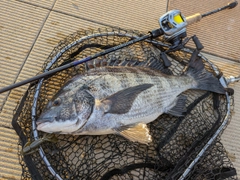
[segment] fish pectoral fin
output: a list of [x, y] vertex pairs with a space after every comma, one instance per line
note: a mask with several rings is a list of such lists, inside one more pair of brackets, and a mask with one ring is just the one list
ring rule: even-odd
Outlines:
[[152, 138], [150, 134], [149, 135], [149, 130], [146, 124], [142, 123], [138, 123], [138, 124], [123, 126], [117, 129], [115, 129], [117, 132], [118, 133], [131, 141], [136, 142], [142, 143], [143, 144], [147, 144], [151, 142], [152, 142]]
[[187, 97], [183, 95], [181, 95], [171, 104], [173, 105], [169, 107], [171, 108], [165, 112], [168, 114], [172, 114], [171, 115], [179, 117], [184, 116], [184, 114], [186, 111], [186, 103]]
[[103, 103], [103, 106], [108, 108], [103, 108], [106, 110], [105, 113], [120, 114], [124, 114], [128, 112], [131, 108], [134, 101], [141, 92], [153, 86], [153, 84], [141, 84], [143, 85], [139, 85], [127, 88], [117, 92], [106, 98], [100, 101]]

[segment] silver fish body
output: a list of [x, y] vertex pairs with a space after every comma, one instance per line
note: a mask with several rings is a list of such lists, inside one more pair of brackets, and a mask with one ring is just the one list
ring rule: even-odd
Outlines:
[[106, 66], [88, 71], [83, 75], [79, 75], [70, 80], [53, 98], [48, 104], [46, 108], [37, 121], [37, 129], [43, 131], [50, 133], [59, 132], [63, 134], [86, 135], [94, 135], [111, 134], [115, 133], [120, 134], [131, 140], [147, 144], [152, 140], [146, 124], [152, 122], [160, 115], [164, 113], [168, 113], [177, 116], [182, 116], [185, 109], [185, 103], [186, 97], [179, 94], [189, 89], [200, 89], [209, 90], [220, 93], [225, 92], [216, 78], [211, 75], [203, 69], [191, 68], [187, 74], [182, 76], [166, 75], [157, 70], [144, 67], [133, 67], [111, 66]]
[[[92, 113], [84, 127], [73, 133], [92, 134], [104, 134], [113, 133], [114, 129], [119, 127], [142, 122], [143, 123], [148, 123], [156, 119], [161, 114], [167, 111], [178, 95], [184, 91], [191, 88], [195, 82], [187, 77], [181, 77], [177, 78], [173, 76], [166, 76], [159, 72], [144, 68], [110, 67], [105, 67], [92, 72], [88, 73], [86, 82], [89, 81], [91, 82], [86, 86], [90, 87], [89, 91], [93, 96], [95, 100], [95, 105]], [[119, 107], [116, 112], [111, 113], [107, 111], [110, 108], [111, 104], [104, 103], [104, 99], [124, 89], [142, 86], [147, 86], [146, 89], [137, 95], [133, 102], [129, 102], [129, 97], [126, 99], [115, 100]], [[76, 85], [80, 83], [80, 81], [76, 81]], [[128, 108], [128, 102], [132, 105]], [[121, 112], [124, 108], [127, 112]], [[123, 96], [120, 98], [124, 98], [124, 94]]]

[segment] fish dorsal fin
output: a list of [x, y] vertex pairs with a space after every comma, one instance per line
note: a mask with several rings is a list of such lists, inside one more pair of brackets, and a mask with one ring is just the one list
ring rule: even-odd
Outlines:
[[102, 100], [101, 101], [102, 106], [104, 107], [105, 115], [106, 113], [119, 114], [124, 114], [128, 112], [131, 108], [134, 101], [141, 92], [153, 86], [153, 84], [142, 84], [140, 85], [139, 85], [127, 88], [117, 92], [110, 96]]
[[[116, 58], [112, 57], [113, 58], [97, 58], [92, 60], [85, 63], [85, 67], [87, 71], [91, 69], [98, 69], [99, 67], [112, 66], [138, 67], [142, 67], [149, 68], [151, 69], [160, 71], [165, 74], [172, 75], [171, 69], [165, 68], [164, 64], [160, 58], [155, 57], [151, 57], [148, 59], [143, 61], [136, 58], [132, 58], [128, 59], [120, 60]], [[160, 55], [160, 52], [159, 53]]]
[[166, 69], [162, 61], [159, 59], [152, 57], [150, 58], [149, 59], [145, 61], [133, 60], [127, 60], [127, 59], [123, 61], [118, 65], [121, 66], [125, 66], [138, 67], [142, 67], [149, 68], [155, 70], [161, 71], [163, 73], [170, 75], [172, 75], [172, 73], [167, 67]]
[[166, 74], [171, 75], [173, 74], [170, 69], [169, 69], [164, 66], [163, 59], [162, 61], [160, 57], [158, 58], [150, 57], [152, 58], [150, 58], [146, 61], [143, 62], [138, 65], [139, 66], [145, 67], [155, 70], [161, 71], [161, 72]]
[[150, 144], [148, 143], [152, 142], [152, 138], [150, 134], [149, 135], [149, 130], [146, 124], [142, 123], [140, 123], [136, 124], [123, 126], [119, 128], [115, 129], [115, 131], [126, 138], [130, 140], [130, 141], [137, 142], [144, 144]]
[[182, 113], [186, 112], [186, 103], [187, 97], [183, 95], [180, 95], [172, 104], [172, 105], [169, 110], [168, 109], [166, 113], [168, 114], [172, 114], [171, 115], [179, 117], [184, 116], [184, 114]]

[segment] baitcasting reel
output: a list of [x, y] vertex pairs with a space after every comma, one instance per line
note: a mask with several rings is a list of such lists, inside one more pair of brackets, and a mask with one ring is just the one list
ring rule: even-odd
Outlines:
[[182, 39], [186, 37], [187, 35], [186, 30], [186, 26], [187, 26], [196, 22], [200, 21], [202, 18], [228, 8], [231, 9], [235, 7], [238, 4], [237, 1], [230, 3], [228, 5], [210, 12], [203, 14], [197, 13], [191, 16], [186, 17], [186, 18], [181, 14], [180, 10], [173, 10], [169, 11], [163, 15], [159, 18], [159, 22], [161, 29], [163, 32], [163, 36], [165, 41], [170, 43], [172, 45], [169, 49], [175, 49], [182, 43]]
[[164, 32], [164, 34], [163, 36], [165, 41], [169, 42], [175, 47], [181, 43], [181, 39], [186, 37], [187, 36], [186, 31], [187, 21], [185, 17], [181, 14], [180, 10], [172, 10], [170, 11], [169, 11], [162, 16], [160, 17], [159, 22], [160, 26]]

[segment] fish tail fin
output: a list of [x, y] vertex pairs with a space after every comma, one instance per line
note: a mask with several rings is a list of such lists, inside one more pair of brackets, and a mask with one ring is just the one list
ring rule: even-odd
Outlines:
[[195, 82], [192, 88], [193, 89], [197, 89], [209, 91], [221, 94], [225, 94], [226, 90], [225, 89], [221, 84], [219, 80], [211, 73], [206, 70], [202, 61], [200, 58], [197, 58], [196, 60], [190, 63], [187, 71], [186, 74], [187, 75], [195, 80]]

